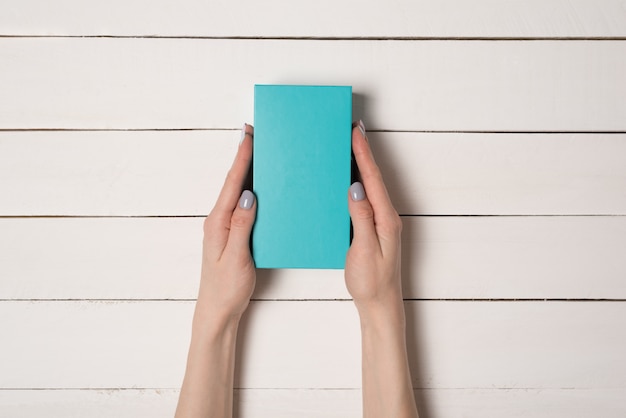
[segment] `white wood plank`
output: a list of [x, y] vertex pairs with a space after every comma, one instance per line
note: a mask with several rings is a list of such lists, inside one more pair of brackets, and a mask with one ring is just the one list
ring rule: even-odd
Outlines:
[[[623, 162], [626, 151], [626, 134], [477, 134], [439, 133], [370, 133], [370, 139], [397, 210], [402, 214], [481, 214], [546, 215], [580, 214], [607, 215], [626, 214], [626, 166]], [[239, 131], [150, 132], [0, 132], [0, 215], [205, 215], [213, 205], [238, 144]]]
[[240, 133], [233, 131], [211, 132], [196, 131], [186, 132], [0, 132], [0, 194], [4, 198], [1, 206], [2, 215], [193, 215], [206, 215], [214, 204], [238, 145]]
[[[472, 298], [537, 298], [578, 299], [626, 298], [626, 283], [623, 279], [626, 271], [626, 217], [406, 217], [404, 221], [403, 250], [404, 296], [409, 299]], [[197, 292], [201, 256], [202, 218], [18, 218], [0, 220], [0, 299], [195, 299]], [[259, 270], [254, 298], [263, 300], [284, 299], [350, 299], [345, 287], [342, 270]]]
[[464, 297], [473, 298], [626, 298], [626, 283], [623, 278], [626, 271], [626, 217], [461, 217], [445, 218], [404, 219], [403, 250], [404, 294], [417, 298], [451, 298]]
[[[625, 389], [601, 389], [595, 390], [555, 389], [427, 389], [415, 391], [420, 417], [436, 418], [459, 417], [469, 418], [474, 417], [480, 418], [487, 417], [499, 418], [506, 417], [529, 417], [563, 418], [596, 416], [622, 418], [626, 410], [624, 402]], [[239, 390], [236, 404], [241, 417], [338, 417], [362, 417], [360, 390], [331, 390], [285, 391], [269, 390], [265, 391], [253, 390]]]
[[7, 417], [17, 417], [24, 418], [37, 417], [58, 418], [77, 417], [108, 418], [112, 417], [123, 418], [151, 417], [156, 418], [165, 417], [170, 418], [174, 416], [178, 394], [177, 390], [155, 389], [131, 389], [127, 390], [115, 389], [104, 390], [0, 390], [0, 415]]
[[139, 0], [126, 1], [90, 2], [75, 0], [59, 0], [52, 2], [34, 0], [4, 0], [1, 7], [0, 26], [2, 35], [32, 35], [219, 36], [322, 36], [326, 37], [349, 36], [451, 37], [584, 36], [626, 36], [626, 9], [620, 0], [604, 0], [600, 2], [589, 0], [552, 0], [548, 4], [540, 0], [513, 1], [481, 0], [466, 1], [458, 0], [402, 0], [391, 2], [364, 2], [320, 0], [316, 2], [296, 2], [285, 0], [212, 2], [189, 0], [175, 2]]
[[[626, 344], [622, 330], [626, 325], [626, 304], [616, 302], [441, 302], [406, 302], [408, 321], [408, 341], [414, 386], [420, 388], [448, 388], [623, 389], [626, 384], [626, 360], [623, 355]], [[193, 302], [0, 302], [0, 333], [3, 337], [0, 360], [0, 388], [109, 388], [114, 387], [177, 388], [180, 384], [185, 361]], [[356, 310], [351, 302], [312, 302], [253, 302], [241, 327], [236, 382], [238, 388], [360, 388], [359, 328]]]
[[626, 154], [626, 135], [543, 135], [427, 134], [419, 135], [406, 133], [393, 135], [382, 133], [372, 138], [375, 155], [383, 168], [383, 174], [396, 208], [402, 214], [601, 214], [624, 214], [626, 206], [626, 166], [623, 161]]
[[348, 84], [353, 86], [356, 95], [355, 116], [364, 118], [370, 128], [400, 130], [555, 131], [626, 131], [626, 41], [556, 41], [510, 42], [471, 41], [381, 42], [377, 41], [263, 40], [56, 38], [0, 38], [0, 90], [6, 99], [0, 102], [0, 128], [235, 128], [252, 119], [254, 83]]
[[[415, 391], [421, 416], [433, 418], [468, 417], [505, 417], [586, 418], [592, 416], [601, 416], [607, 418], [622, 418], [626, 410], [623, 400], [626, 396], [626, 389], [558, 389], [554, 390], [536, 389], [433, 389]], [[10, 417], [34, 417], [63, 418], [74, 416], [133, 418], [140, 417], [169, 418], [173, 416], [178, 397], [178, 391], [170, 389], [129, 389], [125, 390], [10, 390], [0, 390], [0, 415]], [[361, 390], [283, 390], [269, 389], [261, 390], [247, 389], [235, 391], [235, 416], [249, 418], [292, 418], [296, 416], [304, 418], [332, 417], [341, 418], [361, 418]]]

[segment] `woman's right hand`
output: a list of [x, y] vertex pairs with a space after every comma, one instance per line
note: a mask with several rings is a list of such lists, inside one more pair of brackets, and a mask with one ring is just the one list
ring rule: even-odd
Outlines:
[[402, 299], [400, 253], [402, 223], [390, 200], [379, 169], [373, 157], [365, 132], [364, 124], [360, 120], [352, 130], [352, 147], [362, 181], [352, 184], [349, 190], [349, 210], [353, 225], [353, 240], [347, 255], [345, 274], [346, 285], [360, 313], [372, 309], [402, 308]]
[[345, 274], [346, 285], [353, 298], [360, 316], [362, 344], [363, 411], [365, 417], [372, 418], [387, 417], [418, 418], [410, 373], [405, 333], [406, 320], [402, 295], [400, 253], [402, 223], [390, 200], [379, 169], [375, 162], [366, 137], [364, 125], [360, 122], [352, 131], [352, 147], [362, 180], [352, 185], [349, 191], [349, 208], [353, 226], [353, 240], [347, 255]]

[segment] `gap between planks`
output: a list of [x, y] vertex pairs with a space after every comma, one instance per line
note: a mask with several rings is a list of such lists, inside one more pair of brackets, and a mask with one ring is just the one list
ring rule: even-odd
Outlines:
[[534, 37], [530, 36], [524, 37], [480, 37], [474, 36], [440, 37], [418, 36], [413, 37], [395, 36], [386, 37], [372, 36], [340, 36], [336, 37], [326, 36], [221, 36], [161, 35], [11, 35], [1, 34], [0, 38], [53, 38], [57, 39], [76, 38], [96, 38], [119, 39], [170, 39], [193, 40], [257, 40], [264, 41], [268, 40], [287, 41], [299, 40], [306, 41], [415, 41], [478, 41], [482, 42], [487, 41], [502, 42], [521, 41], [525, 42], [540, 41], [625, 41], [626, 37], [620, 36], [615, 37], [607, 36], [588, 37], [580, 36], [560, 36], [550, 37], [544, 36]]
[[[519, 130], [513, 131], [491, 130], [405, 130], [383, 129], [368, 129], [368, 133], [420, 133], [443, 134], [497, 134], [495, 135], [510, 134], [545, 135], [585, 135], [602, 134], [621, 135], [626, 134], [626, 131], [612, 130], [576, 131], [525, 131]], [[39, 127], [35, 128], [0, 128], [0, 132], [153, 132], [205, 131], [238, 131], [242, 128], [48, 128]]]
[[[626, 302], [626, 299], [620, 298], [403, 298], [404, 302], [500, 302], [556, 302], [560, 303], [565, 302]], [[0, 299], [0, 303], [5, 302], [92, 302], [96, 303], [105, 302], [196, 302], [196, 298], [18, 298], [12, 299], [8, 298], [6, 299]], [[251, 301], [256, 302], [352, 302], [354, 299], [346, 298], [310, 298], [306, 299], [300, 298], [278, 299], [280, 298], [268, 299], [264, 299], [252, 298]]]
[[[208, 215], [0, 215], [0, 219], [114, 219], [118, 218], [122, 219], [131, 218], [163, 218], [167, 219], [186, 218], [203, 218]], [[626, 214], [534, 214], [399, 214], [400, 217], [440, 217], [444, 218], [465, 217], [509, 217], [513, 218], [522, 217], [569, 217], [573, 218], [588, 217], [624, 217]]]
[[[134, 387], [67, 387], [61, 388], [49, 387], [37, 387], [33, 388], [25, 387], [14, 387], [0, 388], [0, 392], [21, 391], [103, 391], [111, 392], [116, 391], [148, 391], [152, 390], [157, 391], [179, 391], [180, 387]], [[445, 391], [466, 390], [471, 391], [475, 390], [504, 391], [522, 391], [537, 390], [542, 391], [551, 390], [570, 390], [574, 391], [603, 390], [603, 388], [557, 387], [547, 389], [539, 387], [521, 387], [517, 386], [505, 387], [449, 387], [441, 388], [419, 387], [414, 386], [413, 391]], [[342, 391], [346, 392], [353, 391], [362, 391], [361, 387], [348, 388], [340, 387], [308, 388], [308, 387], [295, 388], [285, 387], [274, 387], [270, 388], [262, 387], [234, 387], [234, 391], [274, 391], [278, 390], [289, 391]]]

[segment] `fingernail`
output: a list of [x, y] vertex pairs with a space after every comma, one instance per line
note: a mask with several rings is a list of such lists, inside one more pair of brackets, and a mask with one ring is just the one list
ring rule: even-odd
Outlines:
[[239, 143], [239, 145], [241, 145], [245, 138], [246, 134], [247, 123], [246, 125], [244, 122], [241, 132], [241, 137]]
[[358, 126], [360, 131], [365, 138], [366, 136], [366, 131], [364, 123], [362, 120], [359, 120], [358, 122]]
[[240, 208], [247, 210], [251, 209], [253, 205], [255, 200], [255, 196], [252, 192], [248, 190], [244, 190], [240, 198], [239, 203]]
[[349, 193], [353, 201], [360, 201], [364, 199], [365, 197], [365, 192], [362, 183], [358, 182], [356, 182], [351, 185], [349, 189]]

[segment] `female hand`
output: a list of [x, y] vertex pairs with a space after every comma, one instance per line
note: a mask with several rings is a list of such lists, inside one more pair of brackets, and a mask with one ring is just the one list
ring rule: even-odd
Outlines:
[[249, 302], [255, 287], [256, 273], [250, 252], [250, 234], [256, 213], [256, 202], [252, 192], [243, 189], [252, 158], [252, 126], [244, 125], [239, 149], [214, 208], [204, 222], [204, 239], [202, 247], [202, 268], [199, 293], [194, 316], [186, 371], [176, 409], [176, 417], [233, 417], [233, 388], [235, 364], [235, 351], [239, 321]]
[[214, 208], [204, 222], [203, 253], [200, 288], [193, 321], [192, 336], [185, 375], [176, 412], [176, 418], [209, 417], [232, 417], [235, 353], [237, 333], [240, 318], [248, 305], [255, 286], [255, 269], [249, 247], [249, 240], [256, 213], [255, 196], [249, 191], [243, 189], [251, 161], [253, 128], [244, 124], [241, 142], [236, 156]]
[[247, 190], [242, 192], [249, 169], [252, 155], [253, 126], [244, 125], [241, 142], [234, 161], [214, 208], [205, 220], [200, 290], [196, 310], [196, 317], [210, 315], [212, 322], [216, 318], [223, 320], [239, 319], [247, 307], [255, 286], [256, 273], [254, 263], [250, 253], [249, 239], [256, 213], [256, 201], [253, 193]]
[[349, 209], [353, 225], [353, 240], [347, 255], [345, 274], [346, 285], [359, 311], [370, 308], [402, 307], [402, 300], [400, 254], [400, 240], [402, 223], [390, 200], [379, 169], [374, 160], [365, 132], [363, 122], [359, 121], [352, 131], [352, 147], [362, 181], [354, 183], [349, 189]]
[[375, 162], [366, 138], [364, 124], [360, 121], [352, 134], [352, 147], [363, 183], [354, 183], [349, 189], [349, 209], [353, 224], [353, 241], [347, 255], [345, 274], [346, 283], [359, 313], [361, 323], [362, 351], [363, 408], [364, 416], [370, 418], [387, 417], [418, 418], [410, 373], [405, 332], [405, 314], [402, 296], [400, 254], [402, 223], [391, 203], [379, 169]]

